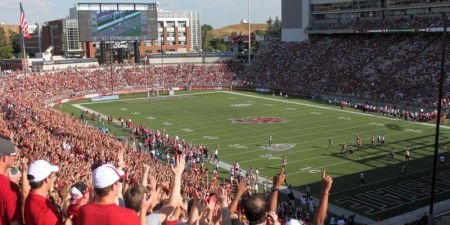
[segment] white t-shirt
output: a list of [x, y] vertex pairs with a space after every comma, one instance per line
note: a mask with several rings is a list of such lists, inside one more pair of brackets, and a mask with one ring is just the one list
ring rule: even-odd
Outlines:
[[333, 217], [331, 217], [330, 221], [330, 225], [336, 225], [336, 219]]
[[149, 225], [160, 225], [162, 224], [160, 220], [159, 213], [153, 213], [151, 214], [146, 216], [146, 224]]
[[345, 225], [346, 224], [344, 220], [343, 219], [339, 219], [336, 224], [339, 225]]

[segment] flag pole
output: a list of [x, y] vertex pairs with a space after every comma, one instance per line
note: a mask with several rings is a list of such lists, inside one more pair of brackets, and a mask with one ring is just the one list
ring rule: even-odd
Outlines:
[[[28, 65], [26, 48], [25, 47], [25, 38], [31, 38], [31, 36], [28, 32], [28, 28], [27, 19], [25, 16], [25, 12], [23, 11], [22, 4], [23, 3], [19, 2], [20, 8], [20, 19], [19, 17], [20, 23], [19, 27], [20, 33], [22, 35], [20, 35], [22, 43], [22, 66], [22, 70], [24, 70], [25, 74], [26, 77], [27, 75]], [[25, 67], [24, 65], [25, 63]]]
[[[25, 36], [30, 37], [27, 30], [28, 28], [25, 15], [21, 2], [19, 2], [20, 10], [20, 23], [19, 27], [21, 39], [21, 46], [23, 55], [22, 58], [22, 68], [24, 71], [24, 75], [26, 78], [28, 67], [27, 59], [26, 55], [25, 40]], [[25, 63], [25, 67], [24, 65]]]
[[25, 65], [23, 67], [25, 77], [27, 76], [27, 72], [28, 66], [26, 54], [25, 44], [25, 40], [23, 36], [22, 31], [20, 31], [21, 33], [21, 38], [22, 46], [21, 44], [23, 54], [22, 57], [23, 61]]

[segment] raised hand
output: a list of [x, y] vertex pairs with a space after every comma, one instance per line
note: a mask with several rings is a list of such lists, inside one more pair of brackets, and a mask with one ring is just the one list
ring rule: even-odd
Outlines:
[[150, 176], [149, 178], [149, 182], [148, 185], [152, 191], [155, 190], [156, 190], [157, 185], [157, 181], [155, 177], [154, 176]]
[[23, 173], [25, 171], [27, 174], [28, 168], [28, 164], [29, 160], [26, 158], [22, 158], [20, 165], [20, 168]]
[[150, 169], [150, 166], [147, 164], [143, 164], [144, 172], [144, 173], [148, 173]]
[[145, 213], [150, 209], [152, 205], [152, 201], [153, 199], [151, 197], [149, 198], [147, 193], [145, 193], [141, 203], [141, 210], [144, 214]]
[[280, 188], [285, 181], [286, 177], [285, 173], [284, 168], [281, 168], [281, 169], [280, 173], [274, 176], [273, 179], [273, 187], [276, 188]]
[[123, 168], [125, 167], [125, 163], [124, 158], [125, 150], [126, 149], [122, 148], [118, 151], [117, 159], [118, 157], [118, 168]]
[[247, 178], [245, 177], [246, 178], [242, 178], [238, 184], [237, 191], [237, 195], [241, 195], [245, 193], [247, 190]]
[[185, 155], [183, 154], [179, 155], [178, 156], [176, 159], [176, 166], [171, 165], [172, 172], [177, 176], [181, 176], [185, 168]]
[[199, 200], [202, 199], [201, 193], [198, 193], [200, 192], [196, 189], [193, 189], [191, 193], [192, 194], [192, 198], [195, 199]]
[[326, 169], [323, 169], [322, 176], [322, 193], [324, 194], [328, 194], [331, 189], [333, 181], [332, 177], [328, 175], [327, 176]]
[[280, 222], [278, 220], [278, 216], [274, 211], [270, 211], [267, 215], [268, 219], [267, 221], [268, 223], [266, 224], [271, 225], [280, 225]]
[[213, 211], [216, 205], [217, 201], [217, 197], [215, 195], [211, 195], [207, 197], [207, 206], [210, 211]]
[[218, 196], [218, 200], [222, 208], [227, 207], [228, 207], [228, 194], [226, 189], [224, 188], [219, 188], [217, 191], [216, 195]]

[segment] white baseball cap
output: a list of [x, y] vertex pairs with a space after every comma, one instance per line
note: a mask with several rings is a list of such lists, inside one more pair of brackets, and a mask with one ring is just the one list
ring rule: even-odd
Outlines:
[[93, 172], [93, 184], [94, 188], [104, 188], [109, 186], [115, 183], [121, 179], [124, 178], [125, 173], [121, 170], [118, 169], [114, 166], [110, 164], [106, 164], [96, 168]]
[[31, 164], [28, 170], [28, 179], [29, 181], [34, 183], [39, 182], [43, 180], [49, 176], [52, 172], [57, 172], [59, 171], [59, 167], [51, 164], [44, 160], [37, 160]]
[[294, 219], [290, 219], [286, 224], [287, 225], [303, 225], [303, 222], [299, 220]]

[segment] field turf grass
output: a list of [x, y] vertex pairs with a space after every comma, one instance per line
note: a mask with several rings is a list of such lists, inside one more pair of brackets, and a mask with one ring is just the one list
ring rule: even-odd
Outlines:
[[[429, 191], [435, 127], [366, 113], [350, 109], [342, 110], [338, 107], [313, 101], [294, 99], [249, 92], [178, 92], [175, 97], [164, 97], [138, 98], [146, 95], [126, 96], [119, 101], [93, 103], [89, 102], [77, 102], [83, 106], [114, 118], [131, 118], [135, 124], [141, 124], [152, 129], [166, 129], [170, 135], [191, 141], [195, 144], [208, 144], [211, 153], [219, 145], [219, 160], [231, 164], [237, 159], [242, 169], [258, 168], [262, 176], [270, 179], [280, 169], [282, 156], [288, 157], [287, 174], [287, 182], [301, 192], [309, 184], [312, 188], [312, 194], [316, 196], [320, 194], [321, 170], [325, 168], [334, 179], [334, 183], [330, 199], [332, 203], [373, 219], [383, 219], [424, 206], [430, 201], [427, 195]], [[351, 145], [355, 140], [355, 135], [359, 135], [363, 141], [362, 149], [344, 156], [340, 153], [341, 143]], [[285, 151], [276, 151], [263, 149], [268, 143], [269, 136], [273, 137], [273, 144], [290, 144], [295, 147]], [[447, 199], [450, 184], [444, 180], [436, 184], [439, 188], [437, 200]], [[383, 145], [370, 145], [370, 137], [384, 135], [387, 142]], [[69, 103], [62, 105], [61, 110], [79, 115], [79, 111]], [[447, 162], [438, 168], [439, 176], [445, 177], [449, 168]], [[117, 135], [124, 135], [127, 131], [116, 126], [109, 129]], [[441, 128], [441, 141], [447, 141], [449, 132], [447, 128]], [[360, 171], [365, 174], [365, 187], [360, 187]], [[406, 162], [404, 152], [408, 148], [411, 153], [411, 160]], [[261, 122], [240, 124], [232, 121], [252, 120]], [[328, 139], [332, 135], [334, 145], [328, 150]], [[400, 174], [401, 168], [407, 162], [406, 172]], [[393, 160], [390, 153], [393, 149], [395, 153]], [[227, 171], [221, 171], [222, 176], [227, 176]], [[385, 187], [392, 187], [387, 192]]]

